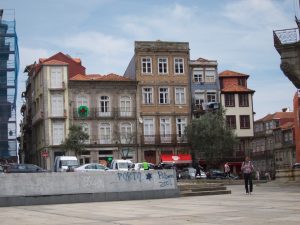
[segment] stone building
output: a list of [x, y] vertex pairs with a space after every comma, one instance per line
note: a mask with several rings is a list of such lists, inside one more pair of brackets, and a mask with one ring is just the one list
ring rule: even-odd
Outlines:
[[186, 156], [189, 154], [189, 146], [184, 135], [185, 128], [190, 121], [191, 107], [189, 65], [189, 44], [185, 42], [142, 41], [135, 41], [135, 53], [126, 70], [124, 75], [134, 80], [138, 81], [137, 96], [137, 115], [139, 123], [138, 128], [138, 143], [140, 143], [141, 154], [139, 160], [143, 159], [149, 162], [156, 163], [168, 161], [180, 163], [181, 159], [186, 162], [191, 162], [191, 158]]
[[293, 139], [291, 136], [283, 136], [286, 135], [291, 135], [291, 131], [293, 133], [292, 125], [294, 120], [293, 112], [277, 112], [273, 114], [269, 114], [262, 118], [254, 122], [254, 136], [252, 144], [252, 158], [256, 165], [256, 169], [262, 172], [268, 171], [274, 174], [277, 166], [283, 166], [281, 165], [288, 161], [293, 161], [286, 158], [283, 162], [282, 153], [284, 151], [286, 152], [283, 154], [292, 154], [292, 150], [288, 150], [291, 153], [287, 153], [287, 148], [292, 147]]

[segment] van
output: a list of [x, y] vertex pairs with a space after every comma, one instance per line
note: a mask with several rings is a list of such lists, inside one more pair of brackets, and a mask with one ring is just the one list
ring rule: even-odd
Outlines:
[[79, 166], [78, 160], [77, 157], [73, 156], [58, 156], [55, 158], [54, 167], [54, 172], [61, 172], [72, 171], [75, 167]]
[[133, 164], [130, 160], [116, 159], [111, 162], [110, 169], [115, 170], [127, 171], [131, 168]]

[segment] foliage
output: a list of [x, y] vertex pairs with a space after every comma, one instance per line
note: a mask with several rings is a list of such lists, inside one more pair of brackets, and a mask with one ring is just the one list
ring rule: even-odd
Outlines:
[[89, 113], [89, 110], [87, 106], [80, 106], [78, 109], [78, 113], [80, 117], [87, 117]]
[[75, 155], [79, 155], [85, 149], [85, 145], [84, 142], [89, 139], [89, 135], [83, 131], [81, 126], [76, 125], [72, 125], [69, 129], [69, 134], [68, 136], [62, 144], [62, 148], [66, 151], [74, 151], [75, 153]]
[[217, 163], [226, 157], [232, 156], [233, 152], [234, 146], [237, 142], [237, 138], [232, 130], [226, 126], [224, 109], [222, 109], [212, 112], [208, 112], [203, 115], [199, 118], [192, 121], [189, 125], [186, 130], [186, 134], [191, 144], [192, 150], [192, 156], [195, 163], [196, 157], [200, 153], [204, 154], [205, 159], [208, 165], [211, 165]]

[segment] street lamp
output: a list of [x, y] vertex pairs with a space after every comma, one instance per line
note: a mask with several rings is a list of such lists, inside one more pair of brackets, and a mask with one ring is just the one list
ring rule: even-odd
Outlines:
[[121, 153], [122, 155], [122, 159], [127, 159], [129, 152], [129, 148], [122, 148]]

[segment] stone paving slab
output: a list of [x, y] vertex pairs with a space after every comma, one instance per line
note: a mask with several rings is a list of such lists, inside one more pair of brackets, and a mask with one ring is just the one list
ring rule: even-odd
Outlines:
[[232, 190], [232, 194], [228, 195], [204, 196], [151, 200], [129, 201], [89, 203], [71, 204], [31, 206], [5, 207], [1, 208], [0, 215], [1, 225], [13, 225], [17, 224], [28, 225], [100, 225], [147, 225], [151, 224], [194, 225], [198, 224], [203, 225], [216, 225], [220, 224], [237, 225], [235, 224], [252, 225], [270, 224], [275, 225], [296, 225], [300, 224], [300, 186], [294, 185], [277, 185], [276, 183], [271, 185], [260, 185], [254, 187], [254, 194], [250, 196], [244, 194], [244, 189], [241, 184], [227, 187]]

